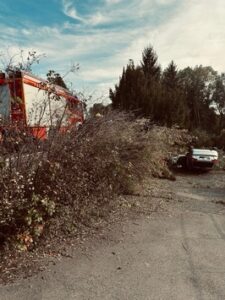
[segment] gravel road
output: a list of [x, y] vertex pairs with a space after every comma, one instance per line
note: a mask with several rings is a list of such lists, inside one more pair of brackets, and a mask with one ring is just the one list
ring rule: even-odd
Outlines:
[[[215, 171], [209, 173], [179, 174], [175, 182], [162, 181], [162, 187], [173, 197], [166, 199], [162, 209], [150, 215], [146, 214], [140, 215], [136, 218], [129, 218], [121, 223], [115, 224], [108, 230], [106, 235], [101, 238], [87, 242], [87, 250], [74, 249], [73, 258], [64, 258], [55, 265], [51, 265], [48, 269], [31, 278], [18, 281], [13, 284], [0, 287], [0, 300], [43, 300], [74, 299], [83, 300], [94, 299], [104, 300], [111, 299], [125, 300], [189, 299], [225, 299], [225, 172]], [[160, 191], [155, 196], [160, 198]]]

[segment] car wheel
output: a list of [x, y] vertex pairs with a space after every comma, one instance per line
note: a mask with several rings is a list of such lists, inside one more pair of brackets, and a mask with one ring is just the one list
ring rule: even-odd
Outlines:
[[185, 157], [180, 157], [177, 162], [177, 165], [183, 167], [181, 168], [186, 168], [187, 164], [186, 163], [187, 158], [184, 156]]

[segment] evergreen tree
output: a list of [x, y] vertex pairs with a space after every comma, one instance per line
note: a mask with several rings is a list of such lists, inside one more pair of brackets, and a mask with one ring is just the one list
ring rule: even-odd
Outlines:
[[183, 126], [185, 123], [187, 110], [186, 103], [183, 92], [179, 83], [179, 78], [177, 68], [173, 61], [169, 65], [164, 71], [162, 77], [162, 87], [163, 91], [162, 104], [161, 103], [162, 109], [162, 121], [168, 126], [172, 126], [173, 124], [177, 124]]
[[165, 87], [169, 90], [178, 88], [179, 79], [178, 74], [177, 67], [173, 61], [172, 61], [166, 69], [164, 70], [162, 78], [162, 82]]
[[143, 71], [146, 78], [150, 80], [151, 79], [157, 80], [157, 82], [160, 78], [161, 73], [161, 69], [158, 63], [158, 57], [152, 46], [148, 46], [150, 47], [146, 47], [143, 52], [142, 55], [141, 67]]
[[142, 101], [143, 115], [148, 116], [155, 120], [156, 122], [160, 122], [161, 118], [160, 108], [161, 104], [160, 105], [161, 99], [161, 81], [160, 83], [161, 69], [158, 63], [158, 57], [152, 46], [150, 46], [145, 48], [142, 54], [142, 59], [140, 67], [144, 75], [144, 79], [142, 83]]
[[119, 80], [119, 84], [115, 86], [115, 90], [110, 89], [110, 93], [109, 95], [112, 102], [112, 107], [118, 109], [130, 110], [138, 112], [142, 107], [141, 103], [142, 101], [142, 90], [144, 78], [141, 68], [135, 67], [134, 62], [130, 60], [126, 68], [123, 69], [123, 72], [121, 77]]
[[194, 68], [187, 67], [179, 72], [173, 60], [162, 74], [157, 55], [151, 45], [143, 50], [141, 65], [135, 66], [133, 61], [131, 60], [123, 71], [118, 83], [114, 90], [110, 89], [110, 98], [112, 101], [112, 107], [127, 110], [135, 111], [137, 115], [150, 117], [155, 122], [164, 125], [170, 126], [177, 124], [190, 129], [190, 130], [197, 129], [214, 132], [217, 127], [218, 116], [215, 110], [215, 105], [221, 116], [221, 124], [225, 122], [225, 94], [224, 81], [225, 77], [216, 79], [217, 73], [210, 67], [198, 66]]

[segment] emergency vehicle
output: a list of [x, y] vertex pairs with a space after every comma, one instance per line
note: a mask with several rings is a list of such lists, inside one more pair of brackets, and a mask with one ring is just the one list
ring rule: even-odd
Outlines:
[[78, 126], [83, 123], [84, 118], [82, 102], [68, 90], [60, 86], [53, 84], [30, 73], [21, 71], [13, 71], [6, 73], [0, 73], [0, 129], [3, 134], [8, 130], [15, 131], [23, 127], [35, 138], [44, 140], [48, 138], [48, 135], [52, 128], [56, 128], [60, 126], [59, 130], [62, 132], [65, 131], [72, 126]]

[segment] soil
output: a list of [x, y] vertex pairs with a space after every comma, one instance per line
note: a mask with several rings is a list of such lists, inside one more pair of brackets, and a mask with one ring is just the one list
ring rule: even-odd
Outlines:
[[81, 235], [71, 238], [65, 238], [55, 241], [53, 245], [44, 245], [34, 251], [2, 257], [1, 268], [1, 283], [7, 284], [0, 289], [0, 299], [138, 299], [225, 299], [225, 285], [223, 281], [225, 270], [225, 256], [224, 247], [225, 233], [224, 229], [225, 199], [225, 171], [212, 171], [210, 172], [177, 172], [175, 181], [152, 179], [147, 180], [134, 194], [120, 197], [114, 209], [107, 218], [102, 218], [93, 228], [84, 228]]
[[[29, 251], [23, 251], [19, 252], [14, 249], [4, 249], [0, 250], [0, 284], [6, 284], [14, 282], [19, 279], [31, 277], [48, 268], [49, 265], [54, 265], [64, 257], [72, 257], [72, 252], [76, 249], [82, 251], [87, 248], [87, 241], [100, 239], [116, 224], [120, 224], [130, 219], [134, 219], [141, 215], [150, 215], [155, 211], [162, 209], [162, 205], [165, 200], [171, 199], [172, 195], [163, 188], [164, 183], [160, 180], [151, 178], [142, 183], [131, 195], [121, 195], [112, 203], [111, 207], [101, 212], [102, 216], [92, 221], [92, 224], [81, 224], [76, 228], [76, 232], [69, 233], [59, 231], [59, 226], [58, 222], [63, 223], [63, 216], [59, 219], [53, 220], [51, 228], [45, 236], [40, 239], [33, 249]], [[57, 231], [54, 230], [54, 224], [57, 229]]]

